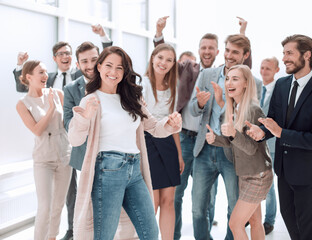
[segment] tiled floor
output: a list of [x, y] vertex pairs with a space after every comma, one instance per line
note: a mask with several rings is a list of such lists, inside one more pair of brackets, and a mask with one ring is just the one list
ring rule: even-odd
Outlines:
[[[219, 178], [218, 195], [217, 193], [216, 208], [215, 219], [218, 223], [218, 225], [212, 228], [212, 235], [215, 240], [223, 240], [226, 232], [226, 224], [227, 220], [226, 217], [227, 203], [225, 191], [223, 182], [222, 178]], [[193, 236], [192, 224], [191, 203], [191, 189], [192, 188], [188, 187], [186, 194], [184, 198], [183, 213], [183, 217], [182, 240], [190, 240], [194, 239]], [[278, 212], [273, 232], [266, 236], [266, 240], [291, 240], [288, 234], [280, 213]], [[34, 227], [32, 226], [26, 226], [23, 230], [10, 236], [0, 236], [0, 239], [11, 240], [32, 240]], [[56, 239], [59, 239], [65, 234], [67, 225], [66, 222], [66, 210], [64, 209], [62, 216], [62, 218], [59, 237]], [[250, 229], [248, 226], [246, 229], [248, 234]], [[189, 187], [192, 184], [190, 180]]]

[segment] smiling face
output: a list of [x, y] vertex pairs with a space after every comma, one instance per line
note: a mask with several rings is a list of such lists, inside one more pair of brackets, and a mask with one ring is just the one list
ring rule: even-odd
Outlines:
[[102, 63], [97, 65], [97, 68], [100, 74], [101, 80], [101, 85], [100, 90], [106, 93], [113, 94], [117, 93], [117, 88], [118, 84], [122, 81], [124, 73], [124, 70], [122, 61], [122, 57], [117, 54], [113, 53], [107, 56]]
[[78, 61], [77, 66], [81, 71], [85, 78], [89, 81], [94, 78], [94, 67], [99, 56], [98, 52], [97, 52], [96, 48], [95, 48], [79, 53], [78, 58], [79, 58]]
[[238, 104], [241, 100], [245, 92], [247, 86], [247, 82], [240, 69], [233, 69], [229, 71], [225, 80], [225, 89], [229, 97], [234, 99], [234, 101]]
[[170, 71], [174, 64], [175, 58], [175, 53], [170, 50], [163, 50], [159, 52], [156, 55], [152, 57], [152, 62], [155, 75], [158, 74], [163, 76], [167, 74]]
[[263, 80], [263, 84], [266, 85], [274, 81], [274, 77], [275, 75], [279, 70], [279, 68], [276, 63], [272, 60], [263, 60], [261, 64], [260, 70], [260, 74], [261, 74]]
[[66, 45], [57, 50], [54, 57], [53, 58], [57, 65], [59, 70], [63, 72], [65, 72], [69, 70], [71, 66], [72, 57], [72, 53], [70, 47]]
[[218, 44], [216, 40], [214, 39], [205, 39], [205, 38], [200, 41], [199, 51], [198, 49], [198, 51], [200, 58], [201, 63], [203, 68], [210, 68], [213, 64], [215, 60], [215, 59], [219, 52], [218, 48]]
[[244, 50], [243, 48], [231, 43], [232, 42], [227, 42], [225, 49], [224, 55], [225, 63], [225, 67], [228, 69], [233, 66], [240, 64], [242, 64], [247, 57], [249, 56], [249, 52], [248, 52], [244, 54]]
[[47, 70], [46, 66], [42, 63], [39, 64], [39, 65], [35, 67], [32, 73], [33, 74], [26, 74], [26, 77], [29, 83], [29, 87], [32, 88], [41, 89], [46, 87], [46, 83], [48, 78]]
[[301, 55], [301, 54], [297, 48], [297, 43], [295, 42], [290, 42], [286, 44], [285, 44], [283, 52], [284, 55], [282, 59], [286, 67], [286, 72], [289, 74], [295, 74], [302, 70], [305, 66], [305, 60], [303, 55]]

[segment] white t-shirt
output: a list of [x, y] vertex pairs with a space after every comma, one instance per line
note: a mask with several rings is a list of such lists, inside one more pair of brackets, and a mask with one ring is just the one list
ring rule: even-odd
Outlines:
[[98, 151], [116, 151], [128, 153], [138, 153], [140, 152], [136, 144], [136, 131], [139, 126], [141, 120], [139, 116], [135, 122], [130, 114], [122, 108], [119, 94], [108, 94], [98, 90], [96, 92], [100, 100], [101, 114], [101, 123], [100, 132], [99, 147]]
[[[161, 91], [157, 90], [157, 99], [158, 101], [156, 102], [153, 92], [151, 84], [149, 78], [145, 77], [144, 77], [141, 84], [143, 88], [143, 97], [147, 105], [147, 108], [152, 115], [158, 120], [162, 119], [170, 114], [170, 110], [171, 102], [168, 103], [169, 100], [171, 95], [171, 91], [169, 87], [167, 90]], [[175, 100], [174, 111], [176, 110], [177, 98], [177, 89], [176, 92], [176, 96]]]

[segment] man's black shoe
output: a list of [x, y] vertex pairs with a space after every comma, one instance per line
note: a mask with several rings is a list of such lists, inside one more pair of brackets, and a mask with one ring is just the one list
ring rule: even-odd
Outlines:
[[273, 231], [274, 227], [275, 226], [268, 224], [270, 223], [264, 222], [263, 224], [265, 232], [265, 235], [267, 235]]
[[67, 230], [66, 234], [65, 235], [61, 240], [73, 240], [73, 230]]

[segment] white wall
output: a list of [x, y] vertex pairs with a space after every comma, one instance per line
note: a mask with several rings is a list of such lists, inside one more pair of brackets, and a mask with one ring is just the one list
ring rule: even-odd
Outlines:
[[0, 165], [7, 163], [21, 160], [30, 159], [32, 151], [34, 139], [33, 135], [24, 125], [20, 119], [15, 109], [18, 99], [24, 95], [23, 93], [17, 93], [15, 89], [15, 82], [13, 76], [13, 70], [16, 66], [17, 60], [17, 55], [19, 51], [28, 51], [30, 59], [37, 59], [43, 61], [51, 71], [56, 68], [52, 59], [52, 51], [51, 47], [56, 41], [56, 27], [57, 25], [56, 18], [49, 16], [0, 5], [1, 39], [0, 49], [1, 57], [0, 64], [1, 68], [2, 80], [0, 99], [0, 111], [1, 115], [0, 122]]
[[292, 1], [288, 0], [264, 0], [260, 1], [240, 0], [233, 1], [229, 0], [211, 0], [207, 1], [203, 0], [179, 0], [178, 19], [177, 23], [178, 35], [177, 34], [178, 47], [177, 52], [178, 54], [186, 50], [190, 50], [197, 54], [199, 41], [204, 33], [211, 32], [217, 34], [219, 38], [219, 46], [220, 52], [216, 60], [215, 65], [217, 66], [224, 63], [224, 41], [227, 35], [239, 32], [239, 27], [236, 15], [245, 18], [248, 22], [246, 34], [250, 39], [252, 47], [252, 52], [253, 66], [252, 70], [254, 75], [260, 78], [259, 72], [261, 60], [267, 57], [276, 56], [280, 61], [281, 72], [276, 76], [282, 76], [286, 75], [284, 65], [282, 61], [282, 50], [281, 41], [286, 37], [293, 34], [303, 34], [312, 37], [311, 18], [310, 13], [311, 1], [307, 0]]

